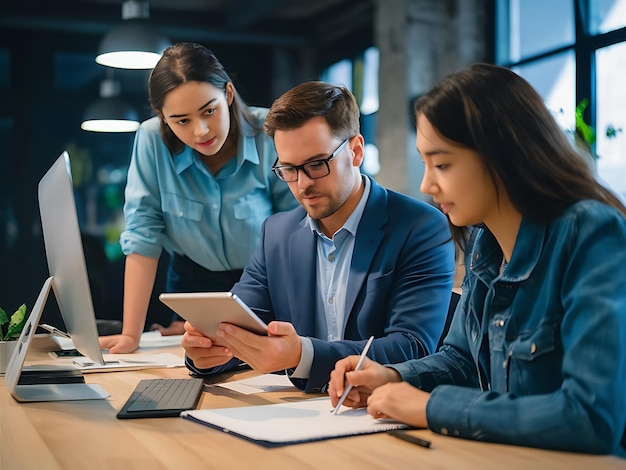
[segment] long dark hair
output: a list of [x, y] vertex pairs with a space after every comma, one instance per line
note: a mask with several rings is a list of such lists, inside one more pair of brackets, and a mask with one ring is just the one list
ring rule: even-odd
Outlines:
[[[508, 68], [487, 64], [475, 64], [461, 71], [447, 76], [415, 102], [415, 115], [424, 115], [443, 137], [477, 152], [483, 158], [495, 184], [495, 174], [500, 178], [514, 207], [525, 217], [541, 223], [548, 223], [574, 203], [584, 199], [598, 200], [616, 208], [626, 215], [626, 208], [615, 195], [599, 183], [582, 155], [577, 151], [545, 105], [543, 100], [531, 85]], [[463, 248], [467, 229], [453, 227], [455, 238]]]
[[[225, 92], [227, 84], [232, 81], [222, 65], [210, 50], [199, 44], [185, 42], [168, 47], [150, 75], [148, 85], [150, 105], [157, 114], [162, 117], [162, 110], [165, 98], [168, 93], [182, 84], [190, 81], [205, 82]], [[242, 99], [233, 84], [234, 96], [230, 109], [231, 132], [241, 132], [247, 135], [253, 135], [263, 129], [254, 126], [249, 107]], [[174, 154], [181, 152], [185, 146], [161, 119], [160, 134], [168, 149]]]

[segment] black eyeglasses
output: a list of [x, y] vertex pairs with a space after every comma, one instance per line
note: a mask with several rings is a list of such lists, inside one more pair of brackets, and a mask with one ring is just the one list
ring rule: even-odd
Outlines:
[[309, 178], [314, 179], [322, 178], [330, 174], [330, 169], [329, 162], [337, 156], [349, 142], [351, 138], [347, 138], [328, 158], [310, 161], [301, 165], [277, 165], [278, 161], [273, 165], [272, 170], [279, 179], [285, 182], [293, 182], [298, 180], [298, 170], [302, 170]]

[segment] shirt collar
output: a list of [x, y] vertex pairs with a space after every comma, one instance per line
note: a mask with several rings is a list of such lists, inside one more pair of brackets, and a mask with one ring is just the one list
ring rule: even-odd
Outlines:
[[[260, 159], [256, 144], [255, 136], [249, 136], [240, 134], [238, 141], [238, 149], [236, 157], [237, 165], [237, 170], [243, 165], [244, 161], [248, 161], [256, 165], [260, 164]], [[177, 173], [179, 174], [188, 168], [197, 161], [201, 162], [200, 158], [196, 156], [196, 151], [186, 145], [181, 153], [174, 155], [174, 161]]]
[[[538, 262], [544, 242], [547, 226], [536, 223], [526, 218], [522, 218], [512, 255], [507, 267], [501, 277], [502, 281], [519, 282], [528, 278]], [[484, 227], [477, 237], [471, 256], [470, 269], [480, 276], [484, 273], [491, 277], [498, 272], [502, 259], [502, 252], [494, 236]]]
[[[342, 227], [337, 232], [337, 233], [345, 229], [354, 236], [356, 236], [357, 230], [364, 211], [371, 188], [371, 183], [369, 178], [362, 175], [362, 179], [364, 182], [364, 190], [359, 202]], [[313, 219], [307, 214], [307, 218], [311, 230], [321, 236], [323, 235], [319, 227], [318, 221]]]

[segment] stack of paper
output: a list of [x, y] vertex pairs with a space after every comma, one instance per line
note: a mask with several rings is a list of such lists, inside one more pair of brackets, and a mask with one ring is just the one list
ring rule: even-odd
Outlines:
[[364, 408], [355, 410], [344, 407], [336, 416], [331, 413], [330, 398], [325, 397], [305, 400], [299, 402], [234, 408], [193, 410], [181, 412], [181, 417], [197, 422], [251, 441], [263, 446], [270, 447], [364, 434], [376, 433], [390, 430], [408, 428], [405, 424], [396, 421], [376, 419], [370, 416]]

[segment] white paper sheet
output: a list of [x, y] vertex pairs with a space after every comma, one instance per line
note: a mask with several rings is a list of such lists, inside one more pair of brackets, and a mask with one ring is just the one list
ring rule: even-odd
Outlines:
[[[182, 338], [182, 335], [168, 336], [162, 336], [159, 331], [143, 332], [140, 339], [139, 350], [159, 348], [174, 346], [180, 346]], [[65, 338], [54, 335], [50, 337], [58, 344], [59, 348], [64, 350], [75, 349], [75, 347], [71, 339]]]
[[94, 364], [90, 359], [83, 356], [71, 358], [55, 358], [51, 352], [49, 355], [55, 359], [55, 365], [78, 369], [84, 373], [95, 372], [108, 372], [130, 370], [139, 370], [153, 368], [163, 368], [184, 367], [184, 360], [180, 357], [170, 353], [150, 354], [141, 353], [127, 354], [103, 354], [104, 361], [109, 363], [104, 365]]
[[285, 390], [291, 390], [296, 389], [286, 375], [270, 374], [265, 374], [255, 377], [231, 382], [219, 383], [214, 385], [235, 391], [244, 394], [252, 394], [266, 392], [273, 392]]
[[375, 419], [368, 414], [365, 408], [354, 410], [343, 407], [340, 413], [336, 415], [331, 414], [332, 407], [329, 398], [324, 397], [289, 403], [231, 408], [192, 410], [182, 412], [180, 416], [256, 442], [261, 445], [270, 446], [292, 444], [332, 438], [380, 432], [409, 427], [396, 421]]
[[182, 335], [166, 336], [162, 336], [160, 332], [155, 330], [156, 331], [151, 331], [142, 333], [139, 346], [139, 350], [156, 348], [160, 348], [174, 346], [180, 346], [182, 339]]

